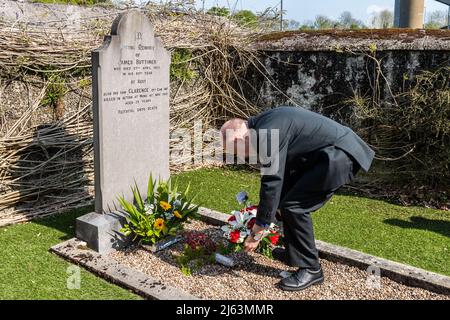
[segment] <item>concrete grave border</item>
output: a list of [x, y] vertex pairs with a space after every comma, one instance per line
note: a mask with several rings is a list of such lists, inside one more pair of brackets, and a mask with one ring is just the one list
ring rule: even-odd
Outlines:
[[[175, 287], [165, 285], [159, 280], [153, 278], [141, 272], [122, 265], [106, 256], [89, 249], [83, 241], [73, 238], [50, 248], [50, 251], [110, 281], [134, 292], [147, 299], [168, 300], [195, 300], [200, 299]], [[436, 293], [450, 295], [450, 277], [392, 261], [321, 241], [316, 241], [320, 257], [329, 260], [365, 269], [369, 267], [379, 267], [380, 275], [402, 284], [422, 288]], [[229, 215], [206, 208], [200, 208], [199, 213], [202, 221], [212, 225], [222, 225], [226, 223]]]
[[156, 300], [196, 300], [199, 299], [175, 287], [165, 285], [164, 283], [145, 274], [137, 270], [122, 265], [114, 260], [96, 252], [86, 247], [86, 242], [73, 238], [50, 248], [50, 251], [74, 263], [83, 267], [97, 275], [113, 283], [132, 291], [137, 294], [147, 299]]

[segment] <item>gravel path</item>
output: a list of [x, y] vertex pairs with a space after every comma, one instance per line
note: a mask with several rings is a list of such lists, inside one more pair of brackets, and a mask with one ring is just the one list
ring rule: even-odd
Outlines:
[[[380, 281], [380, 288], [369, 288], [366, 284], [367, 274], [365, 270], [321, 259], [321, 262], [325, 277], [325, 283], [297, 292], [285, 292], [276, 287], [276, 283], [280, 280], [279, 273], [284, 270], [294, 271], [280, 262], [269, 259], [259, 254], [253, 253], [249, 254], [243, 253], [234, 254], [234, 259], [237, 264], [233, 269], [216, 264], [206, 265], [197, 270], [190, 277], [182, 274], [174, 256], [178, 255], [182, 250], [183, 245], [181, 243], [159, 253], [153, 254], [136, 247], [112, 253], [111, 257], [122, 264], [139, 270], [170, 285], [175, 286], [200, 298], [209, 299], [281, 299], [285, 300], [298, 299], [450, 299], [449, 296], [441, 295], [422, 289], [405, 286], [384, 277]], [[221, 232], [218, 228], [198, 221], [186, 225], [186, 230], [202, 230], [216, 240], [221, 240]]]

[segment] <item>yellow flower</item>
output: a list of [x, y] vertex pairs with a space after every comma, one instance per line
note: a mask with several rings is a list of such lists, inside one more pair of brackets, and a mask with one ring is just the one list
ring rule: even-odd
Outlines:
[[164, 201], [160, 201], [160, 205], [163, 210], [166, 211], [170, 209], [171, 207], [172, 206], [168, 203]]
[[164, 227], [164, 220], [161, 218], [157, 218], [159, 219], [156, 219], [154, 223], [154, 227], [159, 230], [162, 230]]
[[175, 217], [179, 218], [180, 220], [182, 217], [182, 216], [176, 209], [173, 213]]

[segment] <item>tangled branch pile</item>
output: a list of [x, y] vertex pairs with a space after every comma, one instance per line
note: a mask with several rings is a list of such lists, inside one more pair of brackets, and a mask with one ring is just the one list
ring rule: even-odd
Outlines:
[[[381, 72], [381, 68], [377, 68], [374, 78], [374, 93], [369, 97], [355, 97], [352, 101], [354, 108], [352, 115], [358, 122], [357, 127], [376, 150], [377, 157], [385, 168], [384, 173], [390, 174], [390, 179], [383, 179], [392, 183], [394, 180], [405, 188], [410, 188], [409, 194], [415, 194], [419, 199], [425, 197], [422, 189], [426, 187], [437, 191], [441, 201], [446, 202], [446, 194], [450, 194], [450, 77], [450, 66], [444, 66], [434, 71], [423, 71], [413, 79], [411, 83], [400, 92], [392, 93], [388, 87], [391, 97], [382, 99], [380, 95], [381, 84], [385, 81]], [[388, 86], [387, 80], [384, 85]]]
[[[92, 201], [93, 172], [90, 55], [91, 50], [101, 45], [103, 36], [108, 33], [113, 19], [117, 16], [117, 10], [109, 16], [82, 21], [81, 29], [68, 26], [40, 26], [0, 24], [0, 225], [24, 220], [32, 216], [51, 214], [70, 207], [83, 206]], [[165, 47], [172, 51], [171, 82], [171, 130], [183, 127], [191, 129], [193, 120], [202, 120], [203, 129], [216, 126], [228, 116], [246, 117], [257, 112], [256, 107], [243, 96], [244, 73], [249, 65], [262, 68], [249, 45], [259, 30], [245, 30], [227, 19], [196, 12], [191, 9], [176, 13], [163, 7], [150, 6], [146, 12], [154, 25], [156, 35], [162, 38]]]

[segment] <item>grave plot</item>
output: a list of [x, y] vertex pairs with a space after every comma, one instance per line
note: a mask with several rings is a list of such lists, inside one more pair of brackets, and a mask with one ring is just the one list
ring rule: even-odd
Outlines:
[[[185, 243], [181, 242], [159, 252], [152, 253], [138, 246], [132, 246], [124, 250], [116, 251], [110, 254], [111, 258], [123, 265], [138, 270], [159, 280], [170, 286], [176, 287], [194, 296], [204, 299], [345, 299], [449, 299], [449, 296], [439, 294], [419, 288], [415, 288], [400, 284], [385, 277], [381, 277], [377, 280], [371, 279], [367, 271], [351, 266], [322, 259], [321, 262], [325, 277], [325, 283], [297, 292], [285, 292], [277, 287], [277, 282], [281, 279], [280, 272], [285, 271], [294, 271], [296, 268], [290, 268], [282, 263], [264, 256], [258, 253], [248, 253], [241, 252], [230, 255], [235, 263], [235, 267], [227, 267], [217, 263], [207, 261], [197, 265], [196, 261], [191, 261], [191, 275], [186, 275], [180, 267], [179, 258], [183, 253]], [[208, 238], [216, 242], [223, 241], [222, 232], [219, 227], [210, 225], [203, 222], [195, 221], [186, 225], [186, 230], [204, 232]]]
[[[285, 300], [306, 299], [425, 299], [450, 300], [448, 293], [448, 277], [432, 274], [423, 270], [405, 266], [405, 270], [423, 287], [434, 286], [433, 276], [439, 278], [440, 286], [439, 293], [422, 288], [402, 284], [405, 280], [412, 281], [407, 277], [400, 277], [398, 282], [382, 275], [392, 273], [393, 268], [386, 266], [381, 269], [381, 277], [374, 277], [364, 268], [359, 268], [351, 264], [321, 258], [321, 263], [325, 277], [324, 283], [298, 292], [285, 292], [277, 287], [277, 282], [281, 279], [280, 272], [296, 270], [259, 253], [249, 253], [241, 252], [229, 254], [236, 264], [231, 268], [210, 260], [202, 260], [199, 264], [193, 259], [189, 265], [189, 275], [180, 264], [180, 256], [184, 254], [185, 241], [183, 240], [167, 248], [154, 253], [139, 245], [133, 244], [121, 249], [103, 255], [87, 248], [84, 243], [76, 239], [71, 239], [52, 248], [53, 252], [81, 265], [93, 272], [115, 283], [132, 290], [146, 298], [157, 299], [269, 299], [281, 299]], [[201, 233], [217, 244], [226, 241], [219, 226], [200, 221], [193, 221], [185, 224], [185, 231]], [[204, 220], [211, 218], [203, 216]], [[343, 247], [337, 252], [343, 252]]]

